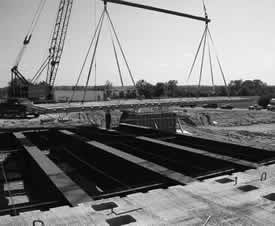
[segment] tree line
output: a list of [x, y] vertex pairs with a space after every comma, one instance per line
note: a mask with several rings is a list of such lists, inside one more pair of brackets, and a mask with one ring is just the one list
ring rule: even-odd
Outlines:
[[[203, 97], [210, 96], [226, 96], [228, 92], [232, 96], [265, 96], [269, 98], [275, 97], [275, 86], [269, 86], [265, 83], [258, 79], [253, 80], [234, 80], [230, 81], [227, 88], [224, 86], [201, 86], [199, 90], [198, 86], [192, 85], [187, 86], [179, 85], [177, 80], [170, 80], [166, 82], [159, 82], [153, 85], [145, 80], [140, 80], [136, 82], [136, 89], [133, 87], [127, 87], [124, 89], [120, 89], [120, 92], [114, 92], [115, 88], [110, 81], [106, 81], [105, 85], [99, 86], [88, 86], [87, 89], [90, 90], [103, 90], [105, 94], [105, 97], [116, 98], [137, 98], [137, 96], [143, 98], [151, 98], [174, 97], [195, 97], [199, 96]], [[59, 89], [64, 90], [82, 90], [86, 87], [82, 86], [75, 87], [71, 86], [55, 86], [56, 91]], [[0, 89], [0, 95], [3, 96], [8, 92], [8, 87]]]
[[[198, 86], [186, 86], [178, 85], [178, 80], [170, 80], [167, 82], [159, 82], [154, 85], [144, 80], [139, 80], [136, 84], [136, 88], [138, 95], [144, 98], [150, 98], [173, 97], [195, 97], [199, 95], [203, 97], [208, 96], [228, 96], [228, 92], [230, 96], [262, 96], [267, 95], [271, 97], [275, 97], [275, 86], [269, 86], [265, 83], [260, 80], [234, 80], [230, 81], [227, 88], [224, 86], [201, 86], [199, 89]], [[127, 98], [134, 98], [132, 91], [123, 94]], [[121, 97], [122, 93], [118, 96]]]

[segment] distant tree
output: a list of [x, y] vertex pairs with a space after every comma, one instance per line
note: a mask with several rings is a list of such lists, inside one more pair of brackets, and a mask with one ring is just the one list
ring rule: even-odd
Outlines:
[[240, 91], [240, 95], [245, 96], [253, 96], [256, 92], [254, 88], [254, 84], [253, 81], [250, 80], [246, 80], [242, 83]]
[[111, 82], [108, 80], [105, 82], [104, 89], [104, 93], [106, 98], [110, 97], [112, 93], [113, 86]]
[[125, 97], [124, 92], [125, 91], [120, 91], [119, 94], [119, 98], [124, 98]]
[[119, 98], [119, 94], [115, 92], [111, 94], [113, 95], [109, 96], [113, 99], [118, 99]]
[[229, 90], [231, 95], [234, 96], [259, 96], [264, 94], [267, 93], [267, 84], [258, 79], [254, 80], [244, 80], [246, 81], [240, 80], [234, 80], [229, 83]]
[[187, 91], [185, 87], [177, 87], [175, 91], [175, 96], [178, 97], [184, 97], [188, 94], [187, 93], [186, 91]]
[[228, 84], [230, 95], [233, 96], [237, 96], [241, 94], [239, 94], [243, 81], [241, 80], [232, 80], [231, 82], [230, 80], [229, 86]]
[[242, 83], [240, 91], [240, 95], [245, 96], [258, 96], [263, 94], [264, 92], [265, 87], [266, 89], [266, 84], [265, 84], [260, 80], [246, 80]]
[[264, 94], [267, 87], [267, 84], [263, 82], [262, 81], [257, 79], [258, 80], [253, 80], [254, 87], [255, 93], [255, 95], [262, 95]]
[[176, 80], [169, 80], [167, 83], [167, 92], [169, 93], [167, 93], [169, 97], [175, 97], [176, 93], [177, 85], [178, 81]]
[[153, 94], [153, 90], [154, 86], [153, 85], [149, 83], [144, 80], [139, 80], [136, 84], [136, 88], [138, 92], [139, 96], [144, 96], [146, 98], [152, 98]]
[[128, 89], [126, 92], [125, 97], [129, 99], [134, 98], [136, 98], [136, 90], [132, 90]]
[[270, 102], [272, 98], [272, 96], [270, 95], [262, 95], [264, 96], [260, 96], [258, 100], [258, 105], [262, 106], [264, 108], [268, 107], [267, 106]]
[[159, 82], [155, 85], [154, 90], [154, 96], [156, 97], [160, 97], [165, 95], [166, 93], [166, 84], [161, 82]]
[[218, 88], [220, 89], [216, 89], [216, 93], [214, 93], [218, 96], [227, 96], [227, 94], [228, 96], [227, 91], [225, 86], [221, 86], [221, 87]]

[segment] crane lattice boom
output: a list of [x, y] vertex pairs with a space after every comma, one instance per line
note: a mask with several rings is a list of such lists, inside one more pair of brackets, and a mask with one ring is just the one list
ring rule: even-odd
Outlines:
[[60, 61], [64, 46], [67, 31], [73, 2], [73, 0], [61, 0], [59, 6], [55, 25], [49, 50], [49, 59], [48, 64], [46, 82], [50, 85], [48, 86], [53, 87], [56, 77], [56, 76]]

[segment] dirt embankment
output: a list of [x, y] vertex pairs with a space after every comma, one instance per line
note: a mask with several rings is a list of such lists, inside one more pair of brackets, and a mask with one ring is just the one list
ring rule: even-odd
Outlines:
[[196, 135], [213, 139], [213, 138], [225, 140], [265, 149], [275, 151], [275, 112], [265, 111], [266, 110], [258, 111], [241, 110], [239, 109], [235, 110], [203, 109], [187, 109], [183, 112], [179, 113], [180, 122], [186, 130]]
[[262, 111], [236, 110], [228, 110], [196, 109], [189, 109], [179, 115], [181, 120], [188, 125], [195, 126], [214, 126], [223, 127], [242, 126], [246, 126], [256, 124], [264, 124], [275, 123], [275, 113], [267, 111]]

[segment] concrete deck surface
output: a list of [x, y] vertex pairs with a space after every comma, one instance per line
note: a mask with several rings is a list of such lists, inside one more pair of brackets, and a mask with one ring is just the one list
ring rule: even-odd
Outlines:
[[[129, 195], [125, 197], [116, 197], [83, 203], [75, 207], [66, 206], [55, 208], [45, 212], [37, 211], [22, 213], [18, 216], [13, 217], [9, 216], [4, 216], [0, 217], [0, 225], [32, 225], [33, 220], [40, 219], [47, 225], [122, 225], [122, 223], [127, 223], [129, 219], [134, 219], [130, 225], [274, 225], [275, 219], [275, 202], [264, 197], [271, 193], [275, 193], [275, 164], [268, 166], [262, 166], [256, 169], [241, 172], [230, 175], [213, 178], [200, 182], [193, 182], [184, 186], [179, 185], [163, 189], [152, 190], [146, 193], [137, 193]], [[246, 192], [240, 189], [245, 185], [252, 185], [254, 189]], [[110, 209], [110, 202], [115, 204], [116, 208]], [[101, 204], [102, 209], [100, 210], [94, 207]], [[232, 180], [224, 180], [224, 178], [230, 179]], [[264, 176], [266, 172], [266, 180]]]

